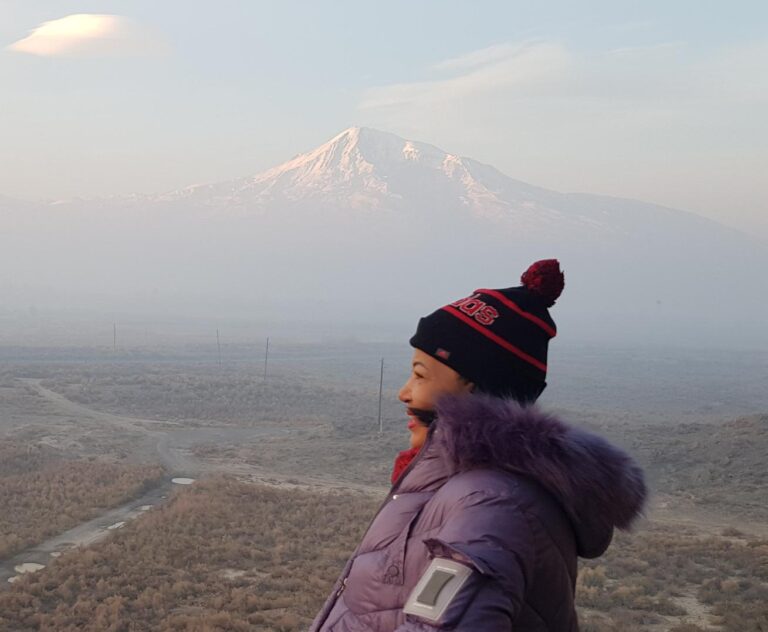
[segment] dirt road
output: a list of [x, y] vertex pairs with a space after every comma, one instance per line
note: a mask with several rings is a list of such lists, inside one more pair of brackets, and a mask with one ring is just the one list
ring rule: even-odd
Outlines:
[[[173, 486], [171, 479], [177, 477], [196, 478], [205, 472], [224, 471], [237, 474], [245, 478], [278, 486], [289, 485], [285, 477], [272, 476], [262, 471], [243, 472], [239, 467], [229, 467], [225, 464], [210, 464], [194, 457], [191, 450], [196, 445], [208, 443], [229, 445], [283, 433], [287, 430], [274, 426], [251, 428], [216, 427], [200, 427], [184, 428], [182, 423], [135, 418], [98, 411], [77, 403], [41, 385], [39, 380], [25, 379], [24, 383], [33, 388], [59, 415], [94, 422], [137, 434], [144, 439], [134, 444], [135, 450], [144, 450], [151, 445], [157, 459], [170, 474], [164, 482], [138, 498], [51, 538], [11, 558], [0, 561], [0, 589], [9, 586], [8, 579], [17, 575], [16, 566], [29, 563], [46, 565], [51, 562], [51, 554], [59, 554], [73, 547], [89, 545], [102, 539], [127, 522], [141, 515], [148, 506], [156, 507], [166, 502]], [[314, 481], [311, 486], [318, 487]]]
[[[43, 386], [38, 379], [22, 379], [21, 381], [32, 388], [51, 405], [54, 410], [63, 417], [70, 417], [97, 422], [101, 425], [109, 425], [121, 430], [140, 434], [151, 447], [158, 461], [174, 476], [197, 476], [211, 470], [227, 470], [226, 465], [218, 465], [214, 468], [193, 456], [191, 452], [193, 446], [208, 443], [220, 445], [238, 443], [255, 440], [267, 436], [275, 436], [285, 434], [287, 430], [276, 425], [243, 428], [222, 426], [185, 427], [184, 422], [139, 418], [99, 411], [68, 399], [64, 396]], [[145, 449], [145, 445], [135, 444], [134, 449]]]
[[141, 496], [121, 506], [108, 511], [93, 519], [76, 526], [33, 547], [11, 558], [0, 561], [0, 590], [9, 586], [8, 579], [17, 575], [16, 567], [21, 564], [32, 563], [48, 565], [56, 555], [78, 546], [87, 546], [104, 538], [123, 524], [156, 507], [165, 502], [171, 493], [172, 483], [169, 478], [160, 485]]

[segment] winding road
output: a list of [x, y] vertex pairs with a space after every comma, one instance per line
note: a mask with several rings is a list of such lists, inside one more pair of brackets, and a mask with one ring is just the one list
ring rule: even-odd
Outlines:
[[116, 429], [140, 434], [143, 438], [142, 445], [136, 445], [136, 450], [152, 449], [157, 459], [169, 473], [169, 477], [142, 496], [76, 526], [10, 558], [0, 561], [0, 590], [10, 585], [8, 580], [17, 575], [16, 566], [27, 563], [46, 565], [63, 551], [79, 546], [88, 546], [106, 537], [114, 530], [148, 510], [166, 502], [173, 486], [171, 479], [177, 477], [196, 478], [205, 473], [226, 472], [254, 482], [284, 488], [300, 488], [314, 490], [350, 490], [379, 495], [386, 493], [387, 487], [371, 486], [330, 478], [278, 474], [258, 466], [238, 463], [220, 463], [213, 465], [195, 457], [192, 452], [194, 446], [202, 444], [231, 445], [285, 434], [291, 430], [275, 425], [245, 428], [224, 426], [185, 427], [184, 422], [139, 418], [100, 411], [75, 402], [56, 392], [44, 387], [39, 379], [23, 378], [21, 382], [30, 387], [50, 405], [57, 415], [96, 422]]
[[253, 480], [261, 480], [268, 484], [283, 485], [285, 477], [274, 476], [264, 472], [243, 472], [243, 467], [212, 466], [193, 456], [190, 449], [202, 443], [227, 444], [238, 443], [283, 434], [288, 430], [274, 426], [267, 426], [254, 428], [220, 427], [184, 427], [183, 423], [130, 417], [96, 410], [73, 401], [45, 387], [37, 379], [22, 379], [23, 383], [31, 387], [50, 404], [58, 415], [97, 422], [120, 430], [140, 433], [146, 442], [136, 446], [136, 450], [144, 450], [147, 445], [153, 446], [156, 457], [170, 475], [158, 485], [141, 496], [74, 527], [12, 557], [0, 561], [0, 590], [10, 585], [8, 580], [18, 575], [16, 567], [28, 563], [47, 565], [52, 558], [71, 548], [90, 545], [104, 538], [130, 520], [167, 501], [173, 486], [172, 478], [197, 477], [204, 473], [214, 471], [231, 471], [238, 474], [246, 474]]
[[140, 433], [153, 444], [158, 461], [174, 476], [190, 476], [199, 475], [211, 469], [206, 463], [191, 456], [190, 451], [195, 445], [206, 443], [224, 444], [239, 443], [269, 436], [276, 436], [286, 434], [287, 430], [276, 425], [243, 428], [227, 426], [186, 427], [183, 422], [131, 417], [97, 410], [73, 401], [58, 393], [43, 386], [38, 379], [23, 378], [22, 382], [31, 387], [53, 407], [55, 411], [63, 417], [73, 417], [97, 422], [104, 425], [110, 425], [120, 430]]
[[138, 418], [99, 411], [68, 399], [64, 396], [43, 386], [38, 379], [22, 379], [24, 383], [35, 389], [38, 394], [44, 398], [63, 416], [73, 416], [111, 425], [119, 429], [141, 433], [148, 440], [152, 442], [152, 448], [159, 462], [171, 475], [196, 477], [208, 472], [225, 472], [268, 485], [299, 487], [311, 489], [352, 490], [379, 495], [387, 491], [389, 487], [367, 485], [329, 477], [288, 474], [279, 474], [259, 466], [237, 463], [219, 463], [213, 465], [195, 457], [191, 451], [194, 446], [202, 444], [229, 445], [288, 434], [293, 430], [276, 424], [253, 427], [217, 426], [187, 427], [183, 422]]
[[104, 538], [115, 529], [154, 507], [165, 502], [169, 495], [173, 485], [169, 479], [145, 494], [123, 505], [106, 512], [97, 517], [76, 526], [10, 558], [0, 561], [0, 590], [10, 585], [8, 580], [18, 575], [16, 567], [23, 564], [33, 563], [45, 566], [55, 557], [69, 549], [92, 544]]

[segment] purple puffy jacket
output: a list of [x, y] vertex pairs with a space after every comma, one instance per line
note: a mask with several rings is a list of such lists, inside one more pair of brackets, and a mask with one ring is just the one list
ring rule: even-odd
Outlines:
[[[572, 428], [534, 406], [524, 407], [513, 401], [479, 395], [443, 397], [424, 446], [393, 486], [312, 625], [309, 632], [425, 632], [441, 628], [469, 632], [578, 631], [574, 602], [578, 557], [593, 558], [602, 555], [610, 543], [614, 527], [627, 528], [642, 510], [646, 494], [642, 471], [628, 455], [596, 435]], [[456, 562], [472, 570], [439, 618], [403, 611], [422, 576], [432, 577], [427, 571], [432, 559]]]

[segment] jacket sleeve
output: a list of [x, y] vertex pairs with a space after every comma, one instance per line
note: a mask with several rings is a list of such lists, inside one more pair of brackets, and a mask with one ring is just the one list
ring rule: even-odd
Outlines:
[[405, 622], [395, 632], [425, 632], [440, 629], [450, 629], [462, 632], [482, 630], [486, 632], [513, 632], [512, 624], [520, 610], [533, 572], [535, 552], [533, 533], [528, 517], [513, 498], [483, 491], [475, 491], [463, 497], [452, 506], [440, 530], [425, 542], [432, 557], [453, 560], [467, 566], [473, 571], [438, 618], [407, 613]]

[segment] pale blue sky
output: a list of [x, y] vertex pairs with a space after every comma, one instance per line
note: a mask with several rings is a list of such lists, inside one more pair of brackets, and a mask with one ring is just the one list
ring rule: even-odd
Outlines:
[[[560, 190], [578, 190], [640, 198], [693, 211], [768, 237], [768, 109], [768, 2], [649, 1], [555, 2], [386, 1], [292, 2], [146, 0], [2, 0], [0, 14], [0, 194], [27, 199], [163, 191], [199, 182], [222, 180], [258, 172], [317, 145], [350, 125], [367, 125], [426, 142], [493, 164], [512, 177]], [[34, 55], [17, 43], [41, 24], [75, 14], [115, 14], [122, 40], [71, 54]]]

